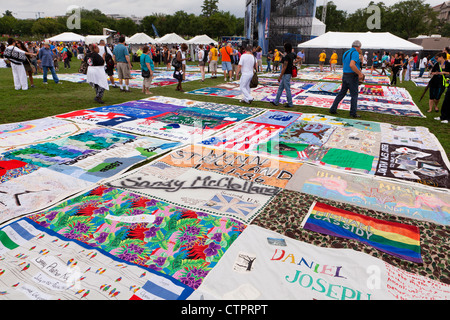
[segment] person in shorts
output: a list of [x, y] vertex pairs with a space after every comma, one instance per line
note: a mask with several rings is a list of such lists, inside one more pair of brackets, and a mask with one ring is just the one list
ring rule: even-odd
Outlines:
[[209, 63], [210, 71], [212, 75], [211, 78], [217, 78], [217, 74], [218, 56], [218, 51], [213, 42], [212, 44], [211, 42], [210, 47], [211, 47], [209, 53]]
[[232, 56], [234, 56], [233, 50], [230, 43], [227, 43], [229, 44], [223, 46], [220, 50], [221, 55], [222, 59], [222, 67], [224, 74], [224, 78], [226, 82], [227, 80], [227, 74], [228, 76], [229, 81], [231, 81], [232, 73], [232, 66], [231, 62]]
[[[119, 44], [115, 46], [113, 53], [113, 57], [116, 65], [118, 74], [120, 91], [125, 92], [130, 92], [129, 85], [129, 81], [131, 78], [131, 71], [132, 67], [128, 50], [125, 44], [125, 37], [121, 36], [119, 39]], [[125, 82], [125, 88], [123, 88], [123, 82]]]

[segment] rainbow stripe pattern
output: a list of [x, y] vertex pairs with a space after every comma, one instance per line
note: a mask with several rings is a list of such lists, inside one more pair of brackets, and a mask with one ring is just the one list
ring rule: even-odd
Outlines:
[[365, 216], [318, 202], [314, 202], [311, 207], [307, 215], [302, 223], [302, 227], [307, 230], [338, 237], [357, 240], [398, 258], [417, 263], [423, 263], [420, 246], [420, 232], [418, 227], [395, 222], [386, 221]]

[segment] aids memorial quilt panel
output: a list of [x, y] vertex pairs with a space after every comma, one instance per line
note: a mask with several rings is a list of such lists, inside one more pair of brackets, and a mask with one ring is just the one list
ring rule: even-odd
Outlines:
[[215, 266], [222, 256], [245, 228], [244, 224], [233, 219], [214, 216], [201, 211], [195, 211], [173, 205], [166, 202], [104, 185], [103, 185], [61, 203], [45, 211], [26, 217], [42, 227], [51, 230], [60, 236], [106, 252], [116, 259], [157, 271], [174, 278], [193, 289], [197, 288], [211, 269]]
[[418, 227], [410, 225], [386, 221], [369, 217], [346, 210], [338, 208], [319, 202], [314, 202], [311, 206], [307, 215], [302, 223], [302, 228], [312, 231], [317, 232], [336, 237], [351, 239], [363, 242], [379, 250], [396, 257], [417, 263], [423, 263], [420, 245], [420, 232]]
[[[370, 255], [400, 269], [444, 283], [450, 284], [450, 262], [445, 253], [450, 249], [447, 239], [450, 232], [450, 227], [416, 219], [412, 217], [403, 217], [364, 208], [356, 204], [352, 205], [328, 199], [324, 196], [315, 196], [304, 193], [287, 190], [283, 190], [264, 210], [251, 224], [276, 232], [285, 236], [320, 247], [342, 249], [350, 249]], [[331, 236], [325, 228], [322, 232], [311, 231], [301, 227], [314, 203], [322, 203], [332, 208], [337, 208], [346, 212], [351, 212], [382, 223], [406, 225], [420, 231], [420, 254], [423, 262], [419, 263], [413, 262], [401, 256], [395, 256], [371, 245], [362, 240], [373, 239], [377, 240], [374, 231], [361, 221], [350, 218], [339, 217], [329, 212], [325, 212], [320, 217], [325, 224], [333, 220], [331, 228], [342, 226], [345, 232], [358, 236], [359, 240], [352, 238], [343, 238], [336, 234]], [[399, 233], [384, 233], [388, 236], [403, 240], [408, 239], [397, 235]], [[382, 249], [390, 248], [387, 246]]]
[[220, 105], [177, 99], [166, 100], [160, 97], [153, 97], [153, 100], [142, 100], [126, 102], [122, 104], [72, 112], [67, 114], [59, 115], [57, 117], [84, 123], [94, 123], [100, 126], [105, 126], [135, 134], [150, 136], [176, 141], [189, 142], [206, 137], [229, 126], [262, 112], [262, 110], [254, 108], [247, 109], [238, 106]]
[[43, 118], [41, 119], [0, 125], [0, 152], [3, 152], [17, 148], [21, 148], [33, 144], [57, 141], [78, 133], [82, 133], [88, 130], [91, 127], [81, 124], [77, 124], [59, 119], [47, 118]]
[[397, 268], [366, 254], [347, 249], [322, 248], [284, 236], [251, 224], [241, 235], [208, 276], [199, 288], [190, 298], [199, 300], [203, 293], [221, 299], [238, 299], [242, 300], [259, 299], [263, 300], [292, 299], [345, 300], [448, 299], [450, 295], [450, 286]]
[[74, 194], [82, 191], [92, 186], [90, 182], [66, 175], [47, 168], [41, 168], [30, 173], [21, 175], [0, 184], [0, 224], [7, 222], [9, 220], [46, 208]]
[[450, 225], [450, 194], [447, 190], [416, 183], [382, 178], [377, 176], [354, 174], [348, 172], [304, 164], [300, 167], [289, 181], [285, 188], [329, 199], [395, 215], [446, 225]]
[[95, 182], [111, 177], [129, 168], [133, 165], [161, 153], [166, 152], [179, 144], [162, 140], [140, 137], [103, 128], [91, 128], [83, 133], [75, 134], [55, 141], [31, 145], [6, 152], [2, 155], [6, 159], [20, 161], [39, 167], [47, 168], [88, 181]]
[[0, 230], [0, 259], [2, 263], [0, 270], [0, 300], [184, 300], [192, 293], [193, 289], [173, 278], [149, 268], [132, 264], [127, 261], [120, 259], [98, 248], [90, 247], [79, 241], [66, 238], [27, 219], [22, 219], [7, 226]]
[[247, 224], [251, 222], [264, 207], [281, 189], [277, 187], [269, 186], [215, 172], [208, 172], [191, 168], [176, 167], [157, 161], [146, 165], [118, 178], [107, 181], [108, 186], [115, 187], [155, 198], [194, 210], [206, 212], [215, 215], [232, 218]]
[[295, 173], [303, 163], [284, 161], [260, 155], [253, 155], [245, 153], [222, 150], [215, 149], [198, 145], [190, 145], [172, 152], [158, 160], [159, 161], [174, 167], [193, 168], [208, 172], [216, 172], [254, 182], [276, 187], [284, 188]]

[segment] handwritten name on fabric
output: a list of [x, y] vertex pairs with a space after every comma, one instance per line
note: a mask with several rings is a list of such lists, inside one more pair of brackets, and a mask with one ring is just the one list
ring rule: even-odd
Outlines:
[[213, 172], [207, 172], [191, 168], [173, 167], [162, 162], [154, 162], [124, 176], [108, 181], [108, 185], [144, 195], [153, 197], [195, 210], [200, 210], [213, 214], [236, 219], [248, 224], [258, 213], [281, 189]]
[[[233, 292], [238, 288], [245, 284], [260, 294], [257, 298], [274, 300], [281, 299], [357, 300], [390, 300], [411, 298], [410, 292], [405, 292], [403, 288], [415, 292], [414, 298], [429, 299], [448, 299], [450, 295], [450, 286], [417, 275], [413, 275], [397, 268], [387, 265], [381, 260], [362, 253], [347, 249], [332, 249], [319, 247], [285, 237], [279, 234], [250, 224], [240, 236], [235, 243], [226, 253], [195, 293], [204, 292], [218, 299], [223, 299], [229, 292]], [[233, 265], [241, 252], [251, 253], [256, 259], [252, 270], [244, 274], [233, 271]], [[285, 239], [287, 246], [278, 246], [269, 244], [267, 238]], [[418, 291], [407, 282], [412, 279], [421, 280], [420, 287], [424, 291]], [[398, 276], [405, 273], [404, 278]]]
[[304, 220], [301, 226], [308, 230], [339, 237], [361, 241], [396, 257], [417, 263], [423, 263], [420, 251], [420, 232], [417, 227], [404, 224], [376, 219], [337, 208], [318, 202], [314, 202]]
[[103, 250], [90, 248], [80, 243], [61, 236], [49, 230], [43, 228], [30, 220], [21, 219], [0, 231], [6, 230], [10, 240], [15, 246], [1, 252], [2, 262], [0, 282], [1, 300], [26, 300], [30, 299], [49, 300], [129, 300], [136, 296], [150, 300], [173, 300], [184, 299], [192, 293], [193, 289], [179, 281], [151, 269], [138, 266], [116, 258]]
[[289, 180], [302, 164], [297, 162], [291, 162], [283, 161], [259, 155], [254, 155], [238, 152], [234, 152], [226, 150], [219, 150], [207, 147], [196, 145], [191, 145], [174, 151], [166, 156], [159, 159], [159, 161], [177, 167], [193, 168], [206, 171], [216, 172], [240, 178], [244, 180], [251, 181], [277, 187], [284, 187]]

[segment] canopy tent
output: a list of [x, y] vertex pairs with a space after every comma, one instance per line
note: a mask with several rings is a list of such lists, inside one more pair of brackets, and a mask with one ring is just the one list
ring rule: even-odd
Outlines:
[[188, 46], [189, 50], [189, 52], [193, 61], [196, 61], [198, 57], [197, 58], [196, 50], [196, 46], [201, 45], [209, 45], [213, 42], [217, 47], [218, 43], [218, 42], [214, 40], [205, 34], [206, 35], [199, 35], [191, 39], [186, 42]]
[[125, 41], [129, 44], [144, 44], [155, 43], [155, 39], [151, 38], [151, 37], [144, 33], [137, 33]]
[[85, 37], [81, 35], [75, 33], [69, 32], [65, 32], [50, 38], [46, 39], [47, 41], [56, 42], [83, 42], [85, 41]]
[[318, 19], [314, 17], [312, 23], [312, 25], [311, 36], [316, 37], [323, 35], [326, 31], [326, 26], [323, 22]]
[[201, 44], [204, 45], [208, 45], [212, 43], [213, 43], [218, 46], [218, 42], [214, 40], [205, 34], [206, 35], [199, 35], [193, 38], [188, 41], [187, 42], [188, 46], [190, 44], [197, 45]]
[[362, 45], [362, 50], [371, 53], [375, 51], [386, 51], [391, 53], [396, 52], [413, 53], [422, 51], [423, 47], [406, 40], [387, 32], [374, 33], [372, 32], [361, 33], [353, 32], [326, 32], [326, 33], [311, 40], [301, 43], [297, 46], [299, 50], [305, 50], [306, 64], [318, 63], [318, 56], [322, 50], [326, 50], [327, 58], [331, 55], [333, 49], [337, 51], [339, 59], [338, 63], [341, 64], [342, 53], [351, 48], [352, 44], [355, 40], [359, 40]]
[[171, 34], [167, 34], [162, 37], [158, 39], [158, 43], [163, 44], [176, 44], [187, 43], [187, 41], [175, 33], [169, 33]]
[[85, 37], [85, 43], [88, 45], [95, 43], [97, 44], [102, 40], [104, 40], [106, 42], [108, 42], [108, 38], [111, 36], [105, 35], [89, 35]]

